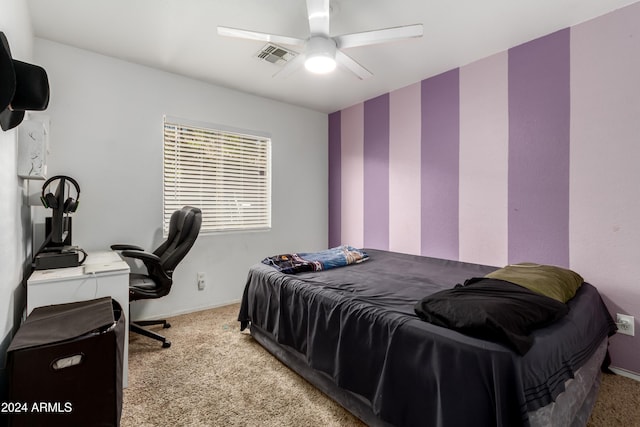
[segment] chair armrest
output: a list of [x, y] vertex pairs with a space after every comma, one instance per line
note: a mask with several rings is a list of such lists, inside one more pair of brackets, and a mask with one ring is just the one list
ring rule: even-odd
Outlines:
[[160, 259], [157, 255], [139, 250], [126, 250], [122, 252], [121, 251], [121, 255], [125, 257], [133, 258], [142, 260], [146, 264], [148, 262], [152, 264], [160, 264]]
[[138, 246], [129, 244], [115, 244], [110, 246], [111, 249], [115, 251], [129, 250], [144, 251], [144, 249]]
[[120, 253], [124, 257], [137, 259], [142, 261], [147, 271], [148, 276], [152, 278], [157, 283], [168, 283], [170, 287], [171, 281], [172, 271], [165, 271], [162, 267], [160, 257], [152, 253], [135, 250], [125, 250]]

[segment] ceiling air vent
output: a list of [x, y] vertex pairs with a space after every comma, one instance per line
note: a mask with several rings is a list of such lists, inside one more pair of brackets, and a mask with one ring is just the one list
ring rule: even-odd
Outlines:
[[256, 57], [262, 60], [275, 64], [279, 65], [283, 65], [295, 57], [298, 54], [295, 52], [274, 44], [268, 43], [256, 54]]

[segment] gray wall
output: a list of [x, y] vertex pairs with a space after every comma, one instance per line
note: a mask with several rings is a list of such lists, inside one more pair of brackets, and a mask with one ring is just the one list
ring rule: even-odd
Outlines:
[[[327, 244], [327, 115], [205, 83], [42, 39], [35, 39], [34, 57], [47, 69], [51, 87], [51, 101], [46, 113], [50, 118], [50, 140], [49, 175], [66, 174], [75, 178], [81, 186], [80, 206], [74, 215], [73, 242], [87, 250], [102, 250], [114, 243], [131, 243], [152, 249], [162, 240], [162, 119], [166, 115], [267, 133], [272, 136], [272, 227], [271, 231], [206, 234], [201, 235], [192, 250], [174, 273], [174, 287], [168, 297], [157, 300], [132, 304], [132, 317], [146, 318], [176, 314], [220, 305], [240, 300], [249, 266], [266, 256], [281, 252], [323, 249]], [[206, 290], [198, 291], [196, 280], [198, 271], [206, 273], [207, 285]], [[35, 208], [38, 221], [45, 216], [44, 208]]]
[[[20, 319], [25, 302], [25, 293], [22, 284], [26, 260], [30, 258], [30, 210], [24, 202], [27, 186], [24, 180], [17, 177], [17, 129], [6, 131], [0, 131], [0, 279], [0, 401], [4, 400], [6, 390], [5, 361], [5, 353]], [[27, 62], [32, 62], [33, 39], [30, 20], [26, 4], [23, 0], [0, 0], [0, 29], [8, 39], [13, 58]]]

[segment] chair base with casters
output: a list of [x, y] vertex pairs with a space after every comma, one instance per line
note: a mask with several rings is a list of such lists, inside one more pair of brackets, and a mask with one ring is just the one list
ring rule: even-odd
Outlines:
[[[156, 281], [144, 274], [130, 273], [130, 280], [129, 301], [135, 301], [149, 299], [153, 299], [158, 293], [158, 287], [157, 282], [162, 282], [170, 279], [170, 277], [164, 277], [159, 273], [156, 274]], [[132, 320], [129, 325], [130, 332], [134, 332], [152, 339], [162, 342], [162, 347], [167, 348], [171, 346], [171, 342], [166, 337], [143, 327], [148, 326], [161, 325], [165, 329], [172, 326], [165, 320], [140, 320], [138, 321]], [[125, 254], [129, 251], [140, 251], [140, 248], [129, 245], [126, 250], [121, 253]]]
[[172, 327], [166, 320], [148, 320], [146, 321], [141, 321], [131, 322], [129, 325], [130, 332], [134, 332], [139, 334], [162, 342], [162, 347], [167, 348], [171, 346], [171, 342], [163, 336], [150, 330], [143, 328], [143, 326], [162, 325], [164, 329]]

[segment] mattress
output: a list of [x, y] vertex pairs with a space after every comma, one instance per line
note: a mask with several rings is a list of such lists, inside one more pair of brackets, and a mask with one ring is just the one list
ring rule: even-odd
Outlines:
[[[251, 325], [252, 334], [273, 353], [295, 362], [297, 372], [308, 371], [311, 381], [369, 424], [396, 425], [493, 425], [502, 426], [529, 425], [531, 414], [555, 402], [582, 366], [593, 359], [607, 337], [615, 331], [615, 326], [596, 289], [585, 282], [569, 303], [569, 314], [553, 324], [533, 332], [534, 346], [522, 357], [503, 344], [475, 338], [422, 321], [414, 313], [414, 304], [427, 295], [494, 271], [496, 267], [368, 249], [369, 260], [361, 264], [324, 271], [287, 275], [258, 263], [250, 269], [239, 316], [242, 326]], [[345, 404], [335, 397], [342, 394], [353, 404]], [[596, 378], [591, 378], [592, 383], [586, 390], [594, 389]]]

